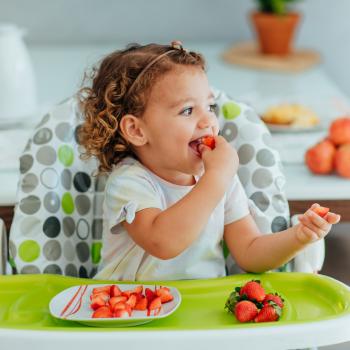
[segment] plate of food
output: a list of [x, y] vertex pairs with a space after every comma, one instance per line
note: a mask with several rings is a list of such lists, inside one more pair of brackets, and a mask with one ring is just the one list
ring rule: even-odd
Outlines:
[[261, 115], [261, 119], [264, 121], [268, 128], [272, 132], [294, 132], [317, 131], [321, 130], [322, 128], [319, 118], [316, 113], [307, 107], [300, 104], [291, 104], [285, 103], [271, 106]]
[[49, 309], [52, 316], [58, 319], [73, 321], [90, 326], [103, 327], [121, 327], [138, 325], [150, 322], [154, 320], [167, 317], [173, 313], [179, 306], [181, 302], [181, 296], [177, 288], [157, 285], [131, 284], [94, 284], [90, 285], [79, 285], [68, 288], [62, 291], [52, 298], [49, 305]]

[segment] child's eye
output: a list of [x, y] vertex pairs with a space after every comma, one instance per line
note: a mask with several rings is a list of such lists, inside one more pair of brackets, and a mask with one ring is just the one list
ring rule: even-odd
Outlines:
[[193, 107], [189, 107], [185, 108], [184, 110], [182, 110], [181, 114], [187, 116], [191, 115], [193, 110]]
[[217, 108], [217, 104], [215, 102], [214, 104], [210, 104], [209, 107], [209, 111], [215, 113]]

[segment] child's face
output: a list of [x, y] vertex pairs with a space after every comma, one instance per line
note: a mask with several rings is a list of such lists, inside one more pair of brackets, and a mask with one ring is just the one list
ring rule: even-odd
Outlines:
[[200, 67], [178, 66], [156, 82], [152, 89], [143, 117], [144, 129], [147, 136], [147, 143], [141, 147], [139, 154], [141, 161], [155, 173], [166, 180], [178, 184], [186, 185], [193, 184], [193, 175], [200, 174], [203, 170], [203, 163], [195, 147], [190, 147], [190, 142], [206, 135], [217, 135], [219, 130], [217, 118], [214, 112], [214, 98], [211, 92], [205, 72]]

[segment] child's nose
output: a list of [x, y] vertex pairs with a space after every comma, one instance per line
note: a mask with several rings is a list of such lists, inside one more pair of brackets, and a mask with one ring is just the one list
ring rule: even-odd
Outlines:
[[212, 116], [208, 113], [203, 113], [198, 123], [198, 127], [202, 129], [208, 128], [213, 126], [213, 120]]

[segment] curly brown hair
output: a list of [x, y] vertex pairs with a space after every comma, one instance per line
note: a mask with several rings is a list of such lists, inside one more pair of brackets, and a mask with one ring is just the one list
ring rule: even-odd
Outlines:
[[124, 138], [119, 129], [120, 120], [127, 114], [132, 114], [138, 117], [142, 117], [152, 87], [157, 79], [177, 65], [186, 65], [197, 66], [205, 70], [205, 60], [201, 54], [168, 45], [150, 44], [146, 45], [130, 44], [123, 50], [118, 50], [104, 57], [98, 66], [93, 67], [90, 74], [85, 73], [85, 78], [91, 79], [91, 86], [83, 87], [79, 92], [80, 107], [84, 119], [78, 134], [79, 142], [85, 149], [81, 156], [86, 159], [94, 155], [99, 161], [99, 172], [110, 172], [115, 165], [127, 156], [137, 157], [131, 146]]

